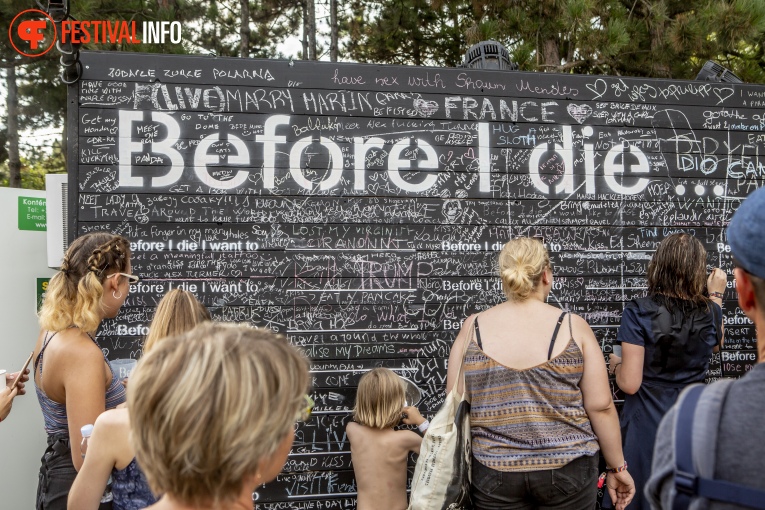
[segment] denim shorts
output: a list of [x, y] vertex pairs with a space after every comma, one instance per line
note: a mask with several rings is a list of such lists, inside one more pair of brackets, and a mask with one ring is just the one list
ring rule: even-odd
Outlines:
[[[48, 446], [41, 460], [41, 466], [38, 478], [38, 485], [35, 510], [67, 510], [67, 502], [68, 496], [77, 474], [72, 461], [70, 442], [67, 433], [48, 435], [47, 442]], [[99, 510], [112, 510], [111, 502], [99, 505]]]
[[557, 469], [522, 472], [501, 472], [485, 466], [473, 458], [472, 469], [471, 497], [476, 510], [493, 510], [500, 509], [523, 510], [591, 510], [595, 508], [597, 496], [598, 462], [598, 455], [580, 457]]

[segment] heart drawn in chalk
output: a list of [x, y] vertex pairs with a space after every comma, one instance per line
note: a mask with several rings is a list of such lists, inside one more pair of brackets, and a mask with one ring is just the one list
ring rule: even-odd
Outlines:
[[567, 109], [568, 113], [581, 125], [592, 113], [592, 108], [588, 105], [584, 105], [568, 104]]
[[419, 115], [423, 117], [429, 117], [433, 115], [438, 109], [438, 105], [435, 101], [431, 101], [425, 100], [421, 98], [415, 98], [414, 101], [413, 106]]
[[719, 101], [717, 104], [721, 104], [728, 99], [734, 94], [734, 89], [725, 87], [721, 88], [715, 87], [713, 90], [714, 94], [718, 97]]

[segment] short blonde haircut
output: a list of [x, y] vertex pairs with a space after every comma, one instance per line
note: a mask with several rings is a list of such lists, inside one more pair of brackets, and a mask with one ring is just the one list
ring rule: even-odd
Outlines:
[[520, 237], [508, 241], [504, 246], [499, 255], [499, 274], [502, 282], [503, 290], [508, 299], [514, 301], [525, 301], [538, 285], [545, 269], [550, 266], [549, 254], [541, 241], [537, 239], [526, 237]]
[[356, 402], [353, 413], [354, 421], [362, 425], [377, 429], [385, 429], [394, 427], [400, 423], [405, 400], [405, 393], [403, 381], [392, 371], [386, 368], [376, 368], [362, 376], [357, 389]]
[[199, 323], [211, 320], [210, 314], [206, 307], [197, 300], [193, 293], [185, 290], [176, 288], [171, 290], [165, 294], [158, 304], [143, 346], [143, 352], [147, 354], [160, 339], [184, 333], [192, 329]]
[[102, 314], [101, 301], [103, 294], [103, 281], [111, 274], [125, 271], [128, 266], [130, 258], [130, 244], [124, 237], [104, 232], [92, 232], [78, 238], [68, 247], [59, 271], [50, 280], [39, 315], [40, 328], [49, 331], [60, 331], [74, 325], [87, 332], [95, 332], [100, 323]]
[[185, 334], [162, 340], [141, 360], [130, 379], [128, 402], [132, 432], [131, 439], [139, 462], [154, 493], [169, 495], [184, 505], [220, 505], [233, 501], [241, 492], [245, 478], [257, 474], [260, 462], [268, 460], [294, 425], [296, 417], [305, 404], [304, 397], [309, 385], [308, 360], [282, 336], [267, 330], [240, 325], [205, 322]]

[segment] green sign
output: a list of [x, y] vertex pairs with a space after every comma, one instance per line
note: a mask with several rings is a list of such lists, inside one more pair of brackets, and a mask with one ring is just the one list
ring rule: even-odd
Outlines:
[[46, 231], [46, 198], [26, 197], [18, 196], [18, 230]]
[[42, 305], [42, 302], [45, 296], [50, 278], [37, 278], [36, 292], [37, 298], [37, 310], [39, 311]]

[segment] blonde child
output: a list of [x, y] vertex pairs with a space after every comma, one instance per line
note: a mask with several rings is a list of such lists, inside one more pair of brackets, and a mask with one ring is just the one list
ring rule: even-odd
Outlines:
[[386, 368], [375, 368], [362, 377], [358, 387], [353, 421], [347, 425], [346, 430], [351, 447], [352, 459], [357, 486], [357, 510], [403, 510], [407, 508], [406, 482], [407, 478], [407, 459], [409, 452], [419, 453], [422, 437], [414, 431], [393, 429], [401, 422], [417, 426], [423, 433], [429, 424], [414, 406], [405, 407], [405, 392], [403, 382], [395, 373]]

